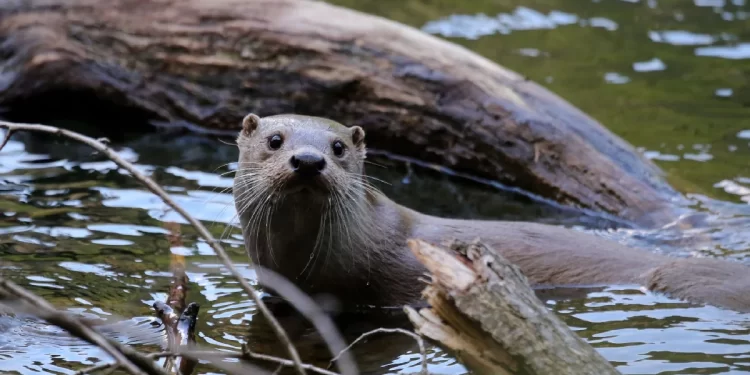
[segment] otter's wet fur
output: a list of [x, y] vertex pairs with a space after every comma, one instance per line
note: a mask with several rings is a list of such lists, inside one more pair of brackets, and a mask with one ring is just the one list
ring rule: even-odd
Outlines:
[[408, 238], [417, 238], [436, 243], [455, 238], [466, 241], [478, 238], [494, 248], [519, 267], [533, 285], [639, 284], [674, 297], [744, 311], [750, 310], [750, 267], [727, 261], [711, 259], [680, 259], [631, 248], [593, 235], [555, 226], [524, 222], [488, 221], [441, 218], [423, 214], [395, 203], [372, 186], [363, 171], [366, 156], [365, 133], [359, 126], [347, 127], [329, 119], [297, 115], [278, 115], [261, 118], [251, 113], [243, 121], [243, 127], [237, 139], [240, 155], [234, 186], [235, 202], [247, 251], [253, 262], [280, 273], [311, 295], [331, 295], [345, 305], [397, 306], [418, 301], [425, 284], [419, 281], [426, 271], [405, 245]]

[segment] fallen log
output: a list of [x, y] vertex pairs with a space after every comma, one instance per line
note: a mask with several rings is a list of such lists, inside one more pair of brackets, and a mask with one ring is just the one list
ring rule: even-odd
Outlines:
[[417, 311], [407, 307], [406, 311], [419, 334], [429, 338], [457, 356], [473, 373], [502, 375], [517, 374], [540, 375], [595, 375], [620, 374], [609, 362], [571, 330], [538, 299], [520, 270], [499, 254], [477, 241], [469, 244], [454, 242], [448, 250], [417, 240], [409, 240], [409, 247], [431, 273], [433, 279], [424, 294], [431, 307]]
[[46, 122], [64, 117], [87, 120], [114, 134], [135, 131], [137, 124], [148, 123], [166, 127], [183, 127], [198, 131], [235, 135], [243, 115], [251, 111], [262, 116], [291, 112], [328, 117], [347, 124], [363, 126], [371, 148], [440, 165], [458, 172], [521, 189], [541, 197], [598, 212], [606, 212], [643, 225], [658, 225], [674, 220], [680, 195], [664, 182], [658, 169], [629, 145], [588, 116], [540, 86], [464, 48], [402, 24], [317, 1], [295, 0], [158, 0], [26, 0], [0, 3], [0, 103], [11, 120]]

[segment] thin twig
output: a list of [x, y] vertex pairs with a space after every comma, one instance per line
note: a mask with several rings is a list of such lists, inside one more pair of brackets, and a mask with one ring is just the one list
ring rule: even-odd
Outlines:
[[267, 268], [257, 265], [256, 269], [264, 275], [263, 282], [264, 287], [273, 290], [280, 296], [294, 306], [306, 319], [312, 323], [315, 328], [320, 334], [330, 350], [332, 355], [340, 354], [341, 358], [336, 364], [340, 373], [347, 375], [359, 374], [356, 363], [352, 355], [348, 352], [343, 352], [346, 342], [339, 332], [335, 324], [331, 318], [311, 297], [300, 290], [290, 280]]
[[177, 212], [195, 228], [201, 237], [205, 239], [243, 289], [254, 301], [258, 309], [269, 322], [277, 337], [286, 348], [289, 355], [294, 363], [297, 374], [306, 375], [299, 354], [291, 342], [287, 334], [262, 300], [258, 291], [248, 283], [234, 266], [226, 253], [219, 243], [201, 223], [190, 215], [180, 206], [157, 184], [151, 179], [142, 173], [130, 163], [123, 159], [114, 151], [103, 143], [85, 135], [56, 127], [38, 124], [25, 124], [0, 121], [0, 128], [7, 128], [9, 133], [16, 131], [32, 131], [46, 133], [66, 137], [85, 144], [95, 149], [105, 155], [122, 168], [130, 172], [132, 176], [142, 183], [152, 192], [157, 195], [168, 205]]
[[[84, 375], [107, 369], [116, 369], [121, 367], [120, 363], [112, 362], [107, 363], [103, 363], [80, 370], [75, 373], [75, 375]], [[158, 353], [151, 353], [146, 355], [147, 358], [156, 359], [166, 357], [171, 357], [176, 354], [169, 352], [160, 352]]]
[[[199, 305], [195, 303], [191, 303], [178, 315], [170, 305], [160, 301], [156, 301], [153, 305], [157, 315], [164, 325], [167, 336], [167, 351], [176, 352], [185, 347], [190, 348], [196, 345], [194, 336], [195, 326], [199, 309]], [[183, 375], [191, 375], [195, 369], [197, 362], [185, 357], [169, 357], [163, 366], [171, 373]], [[185, 301], [183, 297], [181, 301], [169, 300], [169, 303], [175, 306], [183, 306]], [[175, 296], [173, 288], [170, 288], [170, 296]]]
[[237, 358], [244, 358], [243, 353], [218, 351], [192, 350], [182, 350], [173, 354], [199, 361], [205, 361], [210, 362], [212, 366], [229, 374], [237, 374], [270, 375], [269, 372], [258, 367], [245, 362], [235, 363], [225, 363], [216, 361], [216, 359]]
[[[245, 345], [243, 345], [243, 352], [225, 351], [195, 350], [179, 351], [175, 352], [171, 351], [154, 353], [149, 354], [146, 356], [153, 359], [186, 356], [194, 358], [209, 358], [213, 357], [234, 358], [250, 358], [279, 364], [282, 367], [294, 367], [294, 363], [290, 360], [286, 359], [253, 352]], [[118, 363], [105, 363], [81, 370], [75, 373], [75, 375], [86, 375], [102, 370], [114, 367], [119, 367]], [[308, 364], [303, 364], [304, 369], [325, 375], [338, 375], [340, 374]]]
[[[284, 367], [291, 367], [294, 365], [292, 361], [285, 359], [273, 356], [252, 352], [247, 345], [243, 345], [243, 353], [247, 356], [254, 359], [266, 361], [276, 363]], [[338, 375], [340, 374], [324, 369], [308, 364], [303, 364], [303, 367], [308, 370], [321, 374], [326, 375]]]
[[13, 133], [13, 130], [9, 129], [8, 130], [5, 135], [5, 136], [0, 144], [0, 150], [2, 150], [6, 145], [10, 139]]
[[71, 334], [103, 349], [122, 367], [134, 375], [138, 375], [144, 372], [150, 375], [168, 375], [153, 361], [129, 347], [108, 339], [76, 317], [57, 310], [45, 300], [41, 298], [10, 281], [0, 277], [0, 296], [13, 302], [13, 309], [34, 315], [67, 331]]
[[418, 335], [405, 329], [397, 328], [378, 328], [362, 334], [341, 352], [330, 361], [331, 364], [339, 359], [339, 358], [343, 353], [348, 351], [355, 345], [362, 340], [372, 335], [379, 333], [400, 333], [412, 337], [417, 341], [420, 351], [422, 361], [420, 374], [428, 375], [427, 357], [423, 339]]
[[[176, 351], [162, 352], [149, 354], [150, 358], [164, 358], [181, 357], [190, 359], [196, 361], [207, 361], [214, 367], [225, 372], [229, 375], [250, 374], [259, 375], [264, 375], [269, 374], [268, 372], [248, 363], [225, 364], [216, 360], [229, 358], [243, 359], [247, 356], [240, 352], [232, 351], [200, 350], [178, 350]], [[288, 361], [293, 365], [289, 367], [294, 367], [293, 362]]]
[[[157, 316], [163, 323], [167, 337], [167, 351], [173, 351], [177, 348], [195, 346], [195, 327], [200, 306], [196, 303], [192, 303], [186, 306], [189, 279], [185, 271], [185, 256], [173, 254], [170, 258], [170, 267], [173, 275], [166, 301], [158, 301], [153, 304]], [[172, 373], [183, 375], [192, 375], [198, 362], [185, 357], [170, 357], [165, 360], [163, 367]], [[164, 225], [169, 228], [169, 238], [171, 246], [182, 245], [179, 236], [179, 225], [170, 221]]]
[[[221, 355], [227, 358], [242, 358], [244, 353], [236, 352], [210, 351], [193, 351], [189, 354], [198, 357], [218, 356]], [[98, 365], [92, 366], [78, 371], [73, 375], [85, 375], [94, 373], [98, 371], [109, 369], [116, 369], [121, 367], [119, 363], [103, 363]], [[155, 359], [175, 357], [181, 356], [182, 354], [178, 352], [167, 351], [167, 352], [150, 353], [145, 356], [151, 359]]]
[[95, 373], [95, 372], [108, 369], [111, 368], [118, 368], [120, 367], [118, 363], [103, 363], [98, 365], [92, 366], [78, 371], [73, 375], [83, 375]]

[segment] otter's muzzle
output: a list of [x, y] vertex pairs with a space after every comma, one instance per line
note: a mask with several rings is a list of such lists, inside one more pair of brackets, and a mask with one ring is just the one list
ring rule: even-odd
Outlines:
[[290, 164], [294, 173], [302, 177], [313, 177], [319, 175], [325, 169], [326, 161], [322, 155], [308, 151], [300, 152], [294, 155], [290, 159]]

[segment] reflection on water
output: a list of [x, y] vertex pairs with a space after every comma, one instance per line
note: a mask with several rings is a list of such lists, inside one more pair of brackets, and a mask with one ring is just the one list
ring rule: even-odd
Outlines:
[[[26, 373], [52, 373], [67, 374], [72, 373], [70, 363], [85, 364], [92, 365], [101, 360], [110, 358], [105, 352], [79, 339], [69, 336], [61, 329], [29, 316], [0, 316], [0, 370], [3, 374]], [[105, 336], [122, 343], [145, 348], [156, 348], [149, 344], [161, 341], [161, 333], [152, 327], [153, 317], [138, 317], [115, 323], [102, 330]], [[86, 314], [86, 308], [69, 307], [69, 311], [88, 317], [103, 313], [100, 309], [92, 308], [90, 314]], [[81, 306], [87, 302], [81, 298]]]
[[[719, 256], [750, 263], [750, 164], [750, 120], [747, 60], [750, 56], [747, 4], [740, 0], [628, 0], [565, 1], [561, 0], [443, 2], [368, 0], [354, 2], [333, 1], [392, 18], [461, 43], [551, 88], [641, 149], [666, 171], [671, 182], [692, 199], [697, 212], [665, 227], [649, 230], [618, 227], [614, 221], [536, 202], [523, 195], [453, 178], [418, 165], [377, 158], [367, 171], [388, 183], [379, 186], [398, 202], [434, 215], [488, 219], [529, 220], [570, 226], [634, 246], [678, 256]], [[199, 343], [211, 349], [237, 349], [244, 339], [265, 347], [274, 340], [260, 327], [254, 307], [191, 227], [182, 225], [183, 243], [171, 244], [164, 223], [184, 221], [112, 163], [92, 154], [90, 149], [45, 137], [19, 135], [0, 154], [0, 274], [38, 293], [58, 307], [101, 323], [107, 335], [147, 351], [163, 346], [163, 331], [152, 316], [151, 303], [164, 299], [170, 281], [169, 266], [171, 254], [185, 255], [190, 285], [189, 300], [202, 306], [197, 330]], [[709, 307], [689, 305], [631, 287], [539, 290], [540, 297], [573, 328], [627, 374], [737, 374], [750, 372], [750, 316]], [[245, 277], [255, 280], [236, 229], [224, 231], [235, 215], [230, 189], [237, 154], [233, 147], [202, 138], [149, 135], [118, 148], [119, 153], [162, 184], [193, 216], [206, 221], [211, 232], [220, 239]], [[0, 372], [16, 374], [68, 374], [107, 358], [104, 354], [33, 318], [0, 315]], [[366, 373], [417, 372], [420, 361], [412, 339], [384, 334], [371, 339], [354, 350]], [[305, 359], [326, 367], [329, 355], [307, 327], [292, 330]], [[400, 319], [366, 316], [342, 325], [349, 340], [370, 327], [404, 325]], [[459, 375], [466, 372], [451, 356], [430, 347], [430, 371]], [[211, 373], [211, 367], [199, 367], [199, 373]]]
[[616, 364], [621, 372], [629, 374], [694, 373], [737, 373], [750, 370], [750, 319], [747, 315], [710, 307], [691, 305], [650, 293], [645, 293], [634, 286], [604, 288], [600, 291], [591, 291], [583, 298], [548, 302], [549, 306], [572, 328], [595, 347], [609, 360]]
[[[12, 140], [1, 154], [2, 183], [0, 229], [0, 274], [33, 290], [57, 306], [103, 324], [107, 332], [124, 343], [162, 347], [164, 338], [161, 327], [153, 324], [151, 303], [164, 299], [170, 279], [169, 256], [174, 253], [187, 257], [187, 274], [192, 284], [188, 299], [203, 306], [198, 329], [199, 342], [210, 347], [238, 350], [248, 334], [247, 323], [253, 320], [254, 306], [215, 258], [209, 245], [196, 238], [191, 227], [180, 228], [185, 238], [180, 245], [169, 244], [165, 222], [184, 222], [157, 198], [102, 158], [85, 153], [86, 146], [50, 142], [49, 138], [24, 135], [21, 141]], [[174, 199], [195, 216], [210, 223], [209, 229], [221, 239], [243, 275], [250, 280], [255, 280], [255, 274], [248, 264], [238, 230], [225, 231], [235, 214], [231, 192], [223, 191], [232, 184], [232, 170], [236, 168], [234, 148], [215, 141], [207, 145], [217, 151], [202, 160], [193, 160], [194, 150], [186, 150], [177, 138], [165, 143], [165, 137], [147, 136], [119, 149], [140, 169], [167, 187]], [[533, 220], [600, 228], [613, 226], [606, 219], [582, 215], [578, 212], [539, 204], [524, 196], [459, 181], [420, 167], [374, 157], [371, 174], [383, 180], [381, 187], [396, 199], [430, 213], [481, 218], [501, 217], [517, 220]], [[0, 370], [16, 373], [73, 373], [68, 369], [90, 365], [108, 357], [73, 338], [53, 340], [63, 332], [36, 320], [0, 315]], [[411, 371], [419, 368], [419, 357], [412, 339], [384, 337], [370, 340], [356, 350], [365, 368]], [[460, 374], [462, 367], [436, 349], [430, 351], [434, 370]], [[301, 341], [300, 346], [310, 346], [306, 352], [310, 361], [330, 358], [313, 343]], [[348, 337], [354, 339], [366, 324], [359, 319]], [[405, 323], [389, 320], [370, 323], [371, 328]], [[67, 153], [80, 158], [55, 160], [48, 155]], [[158, 157], [148, 152], [156, 143], [162, 148]], [[251, 336], [264, 338], [268, 332]]]
[[480, 37], [495, 34], [509, 34], [513, 31], [530, 30], [555, 29], [562, 26], [575, 25], [601, 28], [612, 31], [618, 28], [617, 23], [609, 19], [601, 17], [593, 17], [588, 19], [582, 18], [574, 14], [553, 10], [546, 14], [520, 5], [510, 13], [501, 13], [491, 17], [482, 14], [472, 15], [462, 15], [454, 14], [442, 19], [429, 22], [423, 27], [424, 31], [449, 37], [461, 37], [469, 39], [476, 39]]
[[[175, 246], [169, 242], [164, 222], [181, 221], [158, 200], [121, 173], [91, 155], [75, 160], [51, 160], [32, 149], [63, 147], [81, 155], [78, 145], [52, 145], [30, 136], [23, 142], [11, 141], [0, 162], [0, 166], [15, 182], [6, 184], [0, 199], [4, 214], [0, 219], [0, 274], [26, 286], [59, 307], [101, 323], [107, 335], [145, 350], [157, 350], [165, 344], [162, 328], [153, 317], [151, 303], [164, 299], [170, 280], [169, 255], [185, 255], [190, 286], [189, 301], [201, 304], [197, 342], [212, 349], [238, 350], [245, 338], [267, 350], [274, 339], [254, 322], [256, 310], [204, 241], [198, 240], [190, 227], [182, 226], [183, 242]], [[707, 307], [693, 306], [641, 291], [634, 287], [539, 290], [540, 297], [583, 337], [597, 347], [625, 373], [647, 374], [709, 367], [723, 371], [744, 369], [748, 357], [749, 316]], [[376, 158], [371, 173], [386, 181], [380, 187], [391, 196], [407, 205], [438, 215], [542, 221], [588, 230], [632, 244], [684, 250], [683, 242], [693, 237], [676, 226], [657, 230], [613, 229], [610, 221], [540, 204], [520, 195], [458, 180], [412, 165]], [[188, 162], [189, 151], [157, 139], [133, 143], [126, 151], [139, 167], [170, 188], [173, 196], [193, 214], [211, 223], [209, 230], [223, 241], [243, 276], [255, 281], [237, 230], [225, 232], [226, 223], [232, 223], [234, 211], [230, 193], [221, 191], [230, 186], [233, 163], [217, 168], [236, 155]], [[73, 370], [108, 359], [106, 355], [52, 327], [31, 318], [1, 316], [0, 321], [0, 370], [18, 374], [46, 373], [73, 374]], [[369, 340], [354, 351], [364, 371], [371, 373], [418, 372], [420, 361], [414, 342], [408, 337], [386, 335]], [[325, 367], [330, 356], [309, 327], [297, 327], [290, 330], [306, 360]], [[342, 325], [348, 341], [362, 332], [380, 326], [409, 326], [402, 318], [377, 318], [362, 315]], [[433, 346], [429, 351], [431, 372], [462, 375], [466, 370], [451, 357]], [[734, 231], [734, 252], [746, 251], [750, 238]], [[691, 226], [711, 228], [715, 216], [691, 217]], [[167, 158], [157, 160], [148, 156], [150, 142], [158, 142]], [[726, 238], [705, 238], [705, 246], [729, 245]], [[233, 153], [232, 147], [215, 142], [220, 157]], [[725, 201], [716, 211], [745, 208]], [[213, 371], [210, 367], [200, 367], [201, 374]]]
[[745, 187], [750, 186], [738, 179], [749, 176], [747, 157], [750, 152], [747, 139], [738, 135], [750, 130], [748, 75], [750, 6], [746, 1], [616, 0], [561, 0], [441, 2], [370, 0], [331, 0], [338, 4], [350, 6], [400, 21], [463, 45], [549, 88], [593, 116], [642, 150], [667, 172], [671, 183], [683, 191], [738, 202], [738, 197], [713, 185], [726, 179]]

